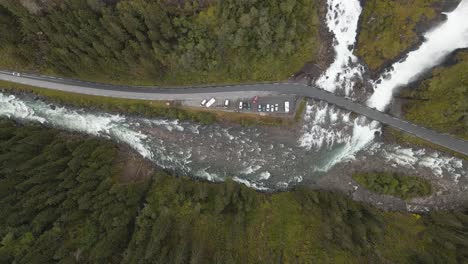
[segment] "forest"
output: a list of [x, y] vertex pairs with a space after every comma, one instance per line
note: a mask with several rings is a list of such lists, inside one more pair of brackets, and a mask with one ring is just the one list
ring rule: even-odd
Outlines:
[[41, 1], [33, 0], [18, 1], [14, 0], [0, 0], [0, 51], [4, 57], [0, 64], [2, 68], [19, 69], [104, 82], [140, 84], [181, 85], [199, 83], [221, 83], [247, 81], [281, 80], [298, 70], [307, 62], [314, 59], [317, 51], [319, 22], [316, 0], [265, 0], [243, 1], [232, 0], [206, 1], [178, 1], [122, 0], [118, 1], [88, 0]]
[[214, 183], [183, 177], [176, 177], [155, 168], [153, 176], [132, 181], [122, 181], [122, 166], [118, 161], [125, 149], [105, 139], [79, 135], [48, 128], [38, 124], [21, 124], [6, 120], [0, 120], [0, 263], [466, 263], [468, 259], [468, 210], [434, 212], [423, 215], [400, 212], [385, 212], [365, 204], [355, 202], [340, 193], [312, 191], [303, 186], [289, 192], [261, 193], [229, 180], [223, 183]]

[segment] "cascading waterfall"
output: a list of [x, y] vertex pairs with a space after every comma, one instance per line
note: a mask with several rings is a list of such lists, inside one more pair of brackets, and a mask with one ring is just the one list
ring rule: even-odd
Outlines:
[[359, 19], [362, 9], [359, 0], [328, 0], [328, 9], [326, 17], [326, 22], [327, 26], [334, 36], [334, 40], [335, 60], [326, 71], [315, 83], [320, 87], [328, 91], [333, 92], [337, 91], [342, 92], [347, 96], [352, 96], [354, 83], [356, 79], [360, 79], [364, 69], [358, 62], [357, 58], [353, 53], [357, 32]]
[[455, 10], [447, 14], [447, 20], [442, 24], [424, 35], [425, 40], [417, 50], [410, 52], [404, 61], [396, 63], [392, 66], [390, 71], [383, 75], [374, 85], [375, 92], [368, 101], [368, 105], [383, 112], [391, 101], [394, 90], [399, 87], [406, 85], [417, 78], [420, 74], [439, 64], [451, 53], [457, 49], [468, 47], [468, 23], [467, 19], [468, 13], [468, 0], [463, 0]]
[[[20, 120], [38, 122], [56, 127], [109, 138], [127, 144], [159, 166], [182, 174], [200, 177], [213, 181], [223, 180], [227, 177], [260, 190], [281, 189], [327, 171], [339, 162], [368, 155], [376, 156], [391, 166], [403, 166], [413, 170], [417, 166], [429, 168], [437, 174], [448, 173], [457, 177], [466, 175], [467, 171], [461, 160], [423, 151], [415, 151], [397, 146], [383, 146], [373, 142], [375, 132], [379, 130], [379, 125], [376, 121], [370, 122], [363, 117], [352, 118], [351, 113], [328, 104], [315, 101], [307, 105], [304, 126], [301, 134], [283, 129], [259, 127], [248, 128], [218, 125], [203, 126], [185, 122], [128, 117], [103, 113], [92, 113], [88, 111], [63, 107], [51, 107], [47, 103], [29, 98], [21, 98], [0, 94], [0, 116]], [[317, 85], [324, 89], [342, 94], [352, 98], [355, 94], [353, 87], [356, 82], [362, 80], [363, 68], [353, 54], [353, 50], [361, 8], [358, 0], [328, 0], [327, 25], [335, 36], [334, 46], [336, 54], [336, 60], [318, 81]], [[421, 46], [422, 52], [415, 51], [409, 55], [407, 62], [397, 63], [387, 83], [382, 79], [381, 83], [376, 85], [376, 97], [381, 89], [387, 91], [405, 83], [425, 69], [433, 66], [436, 62], [424, 60], [422, 55], [433, 56], [429, 51], [433, 51], [440, 38], [435, 36], [437, 29], [426, 35], [427, 41]], [[460, 39], [451, 34], [454, 44], [434, 52], [442, 58], [455, 49], [466, 46], [466, 25], [459, 23], [460, 16], [455, 14], [466, 13], [467, 0], [463, 0], [462, 4], [453, 12], [448, 15], [448, 22], [455, 32], [460, 32]], [[369, 146], [365, 153], [359, 157], [355, 154]], [[408, 75], [407, 69], [411, 69], [413, 74]]]
[[[335, 60], [320, 78], [316, 81], [316, 85], [321, 88], [328, 91], [338, 93], [343, 93], [348, 97], [352, 97], [354, 94], [353, 88], [357, 80], [361, 81], [364, 68], [358, 61], [357, 57], [353, 53], [356, 40], [359, 19], [362, 9], [359, 0], [327, 0], [328, 8], [326, 18], [326, 22], [329, 29], [334, 35], [334, 42]], [[309, 105], [307, 109], [317, 109], [314, 111], [307, 111], [305, 117], [306, 122], [303, 129], [304, 133], [299, 141], [300, 145], [308, 149], [313, 149], [318, 150], [322, 148], [325, 142], [329, 149], [331, 144], [340, 144], [337, 150], [333, 151], [327, 162], [315, 168], [319, 171], [327, 171], [337, 163], [347, 159], [353, 158], [355, 153], [363, 148], [374, 139], [375, 132], [380, 130], [375, 121], [367, 126], [365, 118], [359, 118], [353, 121], [349, 121], [350, 112], [340, 111], [344, 118], [337, 123], [335, 122], [320, 122], [321, 118], [317, 118], [323, 115], [329, 115], [328, 119], [332, 120], [337, 111], [336, 107], [325, 104], [317, 104], [315, 102], [313, 106]]]
[[[379, 80], [373, 83], [375, 92], [367, 102], [368, 105], [382, 111], [387, 107], [391, 100], [393, 91], [400, 86], [407, 84], [429, 69], [439, 64], [451, 53], [457, 49], [468, 47], [468, 24], [465, 19], [468, 14], [468, 0], [463, 0], [454, 11], [447, 14], [447, 20], [439, 26], [424, 35], [425, 39], [420, 48], [408, 54], [407, 59], [392, 66], [392, 70], [382, 75]], [[334, 47], [336, 59], [322, 77], [315, 83], [320, 87], [331, 92], [344, 90], [347, 96], [352, 95], [352, 90], [356, 80], [361, 78], [363, 70], [353, 53], [356, 38], [358, 19], [362, 10], [359, 0], [328, 0], [327, 25], [335, 37]], [[310, 148], [314, 147], [318, 150], [322, 145], [312, 138], [322, 134], [334, 137], [331, 141], [345, 144], [340, 151], [336, 152], [326, 165], [317, 169], [326, 171], [337, 163], [347, 159], [353, 158], [356, 153], [366, 147], [373, 141], [375, 133], [381, 129], [376, 121], [366, 124], [365, 118], [361, 117], [355, 121], [352, 136], [343, 136], [344, 131], [338, 131], [332, 126], [318, 124], [314, 121], [304, 126], [304, 135], [300, 141], [300, 145]], [[306, 113], [306, 120], [316, 120], [310, 113]], [[313, 114], [320, 115], [320, 110]]]

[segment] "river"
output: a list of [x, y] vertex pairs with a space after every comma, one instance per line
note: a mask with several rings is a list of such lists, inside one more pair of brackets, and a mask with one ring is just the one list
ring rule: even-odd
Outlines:
[[[378, 158], [383, 166], [408, 168], [408, 172], [423, 167], [432, 170], [435, 175], [449, 174], [456, 180], [468, 176], [467, 162], [429, 150], [404, 148], [396, 145], [385, 145], [375, 136], [380, 130], [380, 125], [363, 117], [353, 118], [350, 113], [325, 103], [310, 100], [306, 108], [305, 119], [303, 127], [286, 129], [282, 128], [229, 126], [218, 124], [203, 126], [189, 122], [131, 117], [64, 107], [51, 108], [48, 103], [25, 96], [15, 96], [0, 93], [0, 115], [21, 121], [38, 122], [58, 128], [106, 137], [128, 145], [160, 167], [185, 175], [221, 182], [228, 177], [258, 190], [272, 190], [285, 189], [303, 181], [322, 177], [339, 162], [363, 159], [370, 156]], [[353, 98], [356, 81], [362, 81], [364, 68], [353, 53], [359, 17], [362, 10], [358, 0], [328, 0], [327, 25], [335, 37], [334, 47], [336, 55], [332, 64], [317, 81], [318, 87]], [[373, 84], [376, 91], [369, 101], [370, 106], [376, 106], [377, 97], [379, 101], [378, 109], [384, 109], [391, 99], [392, 91], [441, 61], [443, 57], [458, 48], [467, 47], [466, 24], [456, 23], [460, 12], [465, 13], [468, 0], [464, 0], [460, 6], [448, 16], [447, 22], [426, 34], [426, 40], [419, 49], [409, 54], [407, 61], [397, 63], [390, 74], [394, 79]], [[427, 50], [433, 51], [440, 39], [435, 32], [444, 32], [447, 23], [453, 29], [452, 38], [458, 33], [458, 45], [451, 45], [436, 54], [442, 54], [439, 60], [424, 61], [421, 54], [428, 55]]]

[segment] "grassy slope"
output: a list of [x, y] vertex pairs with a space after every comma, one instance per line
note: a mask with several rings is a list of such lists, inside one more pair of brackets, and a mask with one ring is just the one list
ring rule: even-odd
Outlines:
[[415, 28], [418, 23], [426, 21], [435, 17], [436, 13], [432, 5], [437, 2], [442, 2], [440, 0], [366, 0], [360, 22], [360, 31], [357, 43], [357, 53], [372, 70], [375, 70], [382, 66], [386, 61], [396, 59], [401, 53], [417, 43], [418, 37], [415, 32]]

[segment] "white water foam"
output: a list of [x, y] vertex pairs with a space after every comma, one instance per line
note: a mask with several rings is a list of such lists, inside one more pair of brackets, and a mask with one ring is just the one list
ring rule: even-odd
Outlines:
[[354, 46], [356, 39], [359, 17], [362, 10], [359, 0], [328, 0], [328, 9], [326, 17], [326, 22], [329, 29], [334, 35], [334, 42], [335, 60], [323, 75], [317, 80], [316, 85], [328, 91], [333, 92], [338, 89], [343, 90], [346, 96], [351, 96], [356, 78], [361, 79], [363, 68], [358, 62], [357, 58], [353, 53]]
[[422, 149], [415, 150], [411, 148], [404, 148], [400, 146], [391, 145], [389, 146], [384, 146], [380, 143], [375, 143], [367, 149], [367, 153], [371, 155], [379, 154], [379, 156], [383, 156], [386, 162], [395, 167], [404, 167], [410, 169], [415, 169], [418, 167], [425, 167], [431, 170], [436, 175], [440, 177], [444, 175], [451, 175], [456, 183], [463, 176], [468, 177], [468, 171], [463, 169], [463, 160], [445, 155], [434, 151], [429, 151]]
[[377, 121], [373, 121], [367, 125], [363, 125], [359, 123], [365, 122], [365, 118], [359, 118], [355, 120], [353, 128], [353, 135], [350, 140], [347, 140], [346, 144], [331, 158], [328, 161], [325, 165], [316, 168], [317, 171], [322, 171], [326, 172], [336, 164], [345, 160], [354, 159], [356, 153], [370, 144], [374, 138], [376, 132], [380, 132], [381, 130]]
[[309, 150], [313, 149], [317, 151], [324, 147], [330, 149], [335, 144], [348, 142], [351, 138], [350, 134], [347, 132], [353, 124], [349, 122], [349, 118], [340, 120], [338, 118], [339, 111], [336, 107], [325, 104], [317, 103], [311, 104], [313, 105], [307, 104], [304, 119], [305, 120], [304, 124], [303, 133], [299, 140], [299, 145]]
[[406, 60], [394, 64], [391, 71], [385, 74], [378, 80], [374, 86], [375, 92], [368, 101], [368, 105], [382, 111], [384, 111], [392, 99], [392, 95], [396, 88], [406, 85], [417, 78], [421, 74], [433, 67], [441, 63], [449, 54], [458, 49], [468, 47], [468, 0], [463, 0], [455, 10], [447, 14], [447, 20], [439, 26], [424, 35], [425, 40], [418, 49], [408, 54]]
[[244, 179], [239, 178], [237, 177], [233, 177], [233, 180], [239, 183], [241, 183], [247, 186], [248, 187], [258, 190], [262, 191], [266, 191], [270, 189], [261, 185], [263, 184], [255, 183], [255, 182]]
[[13, 95], [5, 95], [0, 92], [0, 103], [2, 107], [0, 109], [0, 116], [4, 116], [10, 118], [14, 118], [22, 120], [35, 121], [42, 123], [47, 122], [44, 118], [36, 116], [34, 110], [29, 107], [23, 102], [19, 100]]
[[151, 158], [152, 154], [145, 144], [144, 140], [146, 136], [138, 132], [132, 130], [125, 126], [125, 118], [118, 115], [102, 114], [91, 114], [68, 109], [61, 107], [54, 110], [44, 103], [39, 101], [30, 102], [28, 105], [23, 101], [18, 99], [12, 95], [6, 96], [0, 92], [0, 102], [2, 107], [0, 109], [0, 116], [21, 120], [45, 123], [49, 123], [62, 128], [81, 132], [97, 136], [114, 137], [120, 141], [130, 145], [144, 157]]

